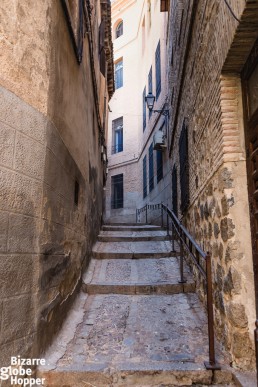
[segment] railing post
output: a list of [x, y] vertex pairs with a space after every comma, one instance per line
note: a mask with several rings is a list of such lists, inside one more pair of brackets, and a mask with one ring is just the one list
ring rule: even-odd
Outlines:
[[221, 368], [217, 363], [216, 365], [215, 352], [214, 327], [213, 306], [212, 284], [211, 258], [211, 256], [209, 252], [207, 252], [206, 257], [206, 272], [207, 294], [207, 304], [208, 320], [208, 324], [209, 346], [209, 362], [204, 362], [206, 369], [213, 369], [211, 370], [221, 369]]
[[167, 231], [167, 236], [169, 236], [169, 221], [168, 210], [167, 212], [167, 225], [166, 223]]
[[136, 223], [138, 223], [137, 210], [136, 208]]
[[161, 226], [163, 229], [163, 207], [161, 203]]
[[175, 228], [173, 220], [172, 223], [172, 251], [175, 252]]
[[177, 282], [182, 283], [186, 283], [186, 280], [184, 278], [184, 264], [183, 249], [182, 232], [180, 229], [180, 236], [179, 234], [180, 244], [180, 280]]
[[147, 212], [147, 203], [146, 205], [146, 225], [148, 221]]

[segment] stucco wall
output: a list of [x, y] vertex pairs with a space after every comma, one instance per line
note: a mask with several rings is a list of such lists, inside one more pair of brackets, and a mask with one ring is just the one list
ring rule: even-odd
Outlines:
[[[1, 21], [1, 95], [0, 112], [1, 150], [0, 163], [1, 167], [0, 196], [1, 215], [0, 264], [3, 269], [0, 282], [1, 349], [0, 354], [0, 365], [9, 365], [11, 355], [32, 355], [43, 351], [59, 328], [80, 283], [81, 275], [90, 258], [90, 252], [99, 230], [102, 216], [103, 164], [101, 156], [101, 139], [93, 90], [93, 81], [87, 36], [84, 40], [83, 58], [80, 66], [77, 62], [60, 0], [54, 2], [2, 1], [0, 7]], [[108, 99], [106, 81], [99, 69], [99, 43], [100, 4], [98, 3], [92, 15], [95, 70], [100, 109], [99, 113], [103, 125], [104, 109], [104, 98]], [[75, 203], [75, 180], [79, 185], [79, 201]]]

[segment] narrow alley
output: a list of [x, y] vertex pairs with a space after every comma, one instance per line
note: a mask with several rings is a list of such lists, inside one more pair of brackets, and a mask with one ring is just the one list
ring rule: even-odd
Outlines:
[[258, 62], [258, 0], [0, 0], [0, 356], [0, 387], [152, 387], [200, 386], [258, 387]]

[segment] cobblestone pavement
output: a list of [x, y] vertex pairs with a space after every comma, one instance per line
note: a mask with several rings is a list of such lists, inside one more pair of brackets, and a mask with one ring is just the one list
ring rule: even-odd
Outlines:
[[[56, 387], [81, 387], [85, 386], [102, 387], [120, 387], [124, 386], [145, 387], [153, 387], [203, 385], [233, 385], [231, 372], [227, 369], [225, 357], [217, 344], [217, 356], [220, 363], [225, 365], [224, 371], [216, 371], [213, 379], [212, 372], [205, 369], [204, 362], [208, 357], [207, 315], [203, 306], [195, 292], [184, 293], [183, 288], [176, 294], [97, 294], [80, 294], [61, 332], [46, 355], [48, 365], [40, 370], [40, 375], [47, 377], [47, 386]], [[98, 259], [93, 259], [84, 279], [85, 284], [100, 284], [108, 289], [109, 284], [125, 287], [136, 283], [148, 285], [177, 283], [179, 275], [179, 263], [177, 257], [170, 257], [171, 245], [169, 241], [130, 242], [98, 242], [94, 249]], [[119, 258], [120, 254], [131, 252], [144, 254], [144, 259]], [[120, 226], [120, 232], [135, 238], [136, 231], [131, 231], [132, 227]], [[190, 283], [193, 277], [185, 266], [185, 275]], [[140, 233], [150, 236], [150, 231], [142, 226]], [[112, 237], [114, 232], [108, 230], [100, 234]], [[154, 232], [160, 236], [167, 237], [161, 229]], [[111, 258], [106, 257], [106, 253], [111, 254]], [[116, 293], [116, 287], [111, 293]], [[157, 256], [152, 257], [153, 251]]]

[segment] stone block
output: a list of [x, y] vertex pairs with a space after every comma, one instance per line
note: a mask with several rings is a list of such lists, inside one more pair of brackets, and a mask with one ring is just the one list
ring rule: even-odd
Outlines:
[[238, 294], [240, 293], [242, 288], [241, 279], [241, 275], [235, 268], [231, 266], [227, 275], [225, 278], [224, 283], [224, 292], [230, 294], [234, 293]]
[[43, 179], [45, 162], [45, 155], [46, 151], [44, 146], [38, 142], [33, 140], [30, 138], [19, 133], [17, 133], [15, 148], [14, 164], [15, 170], [19, 171], [28, 176], [36, 178], [41, 180]]
[[9, 220], [8, 241], [8, 252], [19, 253], [34, 253], [38, 251], [38, 224], [37, 226], [38, 219], [18, 214], [10, 214]]
[[214, 235], [217, 240], [220, 232], [220, 229], [218, 223], [215, 222], [213, 226], [214, 230]]
[[35, 299], [33, 299], [31, 295], [27, 295], [14, 298], [10, 298], [2, 302], [3, 308], [2, 314], [1, 329], [1, 337], [0, 341], [2, 344], [11, 340], [21, 338], [27, 336], [35, 331], [36, 327], [35, 310], [35, 304], [34, 306]]
[[245, 312], [245, 308], [244, 305], [236, 303], [230, 303], [227, 308], [227, 313], [229, 320], [232, 324], [233, 326], [241, 328], [246, 328], [248, 324], [248, 320]]
[[0, 90], [0, 116], [2, 120], [13, 128], [18, 130], [42, 143], [46, 142], [45, 141], [46, 133], [46, 126], [47, 120], [45, 116], [31, 106], [26, 103], [21, 99], [14, 94], [1, 87]]
[[238, 241], [229, 241], [226, 249], [225, 258], [226, 263], [228, 263], [231, 261], [235, 260], [239, 260], [243, 258], [243, 254], [240, 250], [240, 242]]
[[224, 168], [220, 171], [219, 176], [218, 185], [220, 190], [222, 191], [225, 189], [234, 187], [233, 186], [233, 182], [232, 175], [231, 171], [228, 170], [228, 168]]
[[15, 130], [8, 126], [4, 124], [4, 123], [0, 121], [0, 164], [7, 167], [11, 168], [13, 163], [14, 146], [15, 138]]
[[37, 271], [36, 267], [37, 263], [37, 256], [29, 255], [0, 255], [0, 270], [1, 274], [0, 281], [0, 298], [5, 298], [27, 293], [32, 292], [36, 292], [37, 284]]
[[8, 230], [8, 226], [9, 214], [6, 212], [0, 211], [0, 252], [6, 252], [7, 250], [7, 244]]
[[232, 219], [230, 218], [223, 218], [220, 223], [221, 236], [224, 242], [231, 238], [235, 235], [234, 228], [235, 230], [235, 226]]
[[253, 350], [250, 342], [250, 338], [248, 332], [244, 332], [238, 331], [233, 333], [232, 342], [232, 350], [236, 358], [250, 358], [250, 354], [252, 354]]
[[[26, 358], [30, 358], [37, 357], [34, 355], [36, 355], [34, 351], [36, 337], [34, 333], [30, 335], [19, 339], [15, 339], [12, 337], [8, 338], [11, 340], [9, 342], [5, 344], [1, 344], [0, 358], [0, 362], [1, 366], [10, 366], [11, 355], [12, 356], [14, 356], [14, 354], [19, 354], [24, 357]], [[0, 342], [2, 342], [2, 338], [0, 335]], [[3, 331], [3, 335], [5, 334]]]

